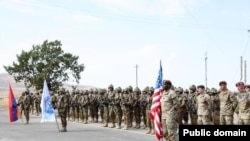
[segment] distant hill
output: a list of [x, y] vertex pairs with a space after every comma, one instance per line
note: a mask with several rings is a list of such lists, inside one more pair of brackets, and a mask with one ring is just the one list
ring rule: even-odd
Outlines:
[[[15, 95], [18, 95], [26, 89], [24, 83], [25, 82], [22, 82], [16, 83], [13, 76], [12, 76], [7, 73], [0, 73], [0, 97], [3, 97], [8, 96], [8, 92], [9, 84], [10, 83], [12, 88]], [[77, 88], [80, 89], [88, 89], [95, 88], [97, 87], [86, 85], [78, 85]], [[72, 90], [72, 88], [70, 84], [65, 83], [64, 86], [66, 89], [71, 90]]]

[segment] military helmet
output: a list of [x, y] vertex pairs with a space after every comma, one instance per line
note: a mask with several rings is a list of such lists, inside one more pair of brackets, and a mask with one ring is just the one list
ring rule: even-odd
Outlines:
[[111, 84], [107, 87], [109, 88], [113, 88], [115, 87]]
[[138, 94], [141, 92], [139, 88], [137, 86], [134, 90], [135, 93]]
[[154, 88], [152, 87], [151, 87], [147, 90], [150, 91], [154, 92]]
[[91, 88], [89, 91], [91, 94], [94, 93], [94, 90]]
[[116, 90], [116, 91], [120, 93], [121, 91], [122, 93], [122, 88], [121, 87], [117, 87]]
[[213, 88], [209, 91], [213, 94], [216, 94], [217, 93], [217, 89]]
[[98, 94], [98, 89], [95, 89], [94, 92], [96, 94]]
[[188, 89], [185, 89], [184, 93], [188, 94], [189, 93]]
[[75, 92], [75, 94], [80, 94], [80, 90], [78, 89], [76, 89]]
[[195, 91], [196, 91], [196, 86], [194, 84], [190, 86], [189, 89]]
[[128, 90], [131, 90], [129, 91], [133, 90], [133, 88], [130, 84], [130, 86], [128, 86]]

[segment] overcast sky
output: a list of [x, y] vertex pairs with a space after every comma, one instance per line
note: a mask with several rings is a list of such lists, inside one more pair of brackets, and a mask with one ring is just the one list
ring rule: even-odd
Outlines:
[[21, 53], [22, 50], [29, 51], [33, 45], [40, 44], [45, 40], [53, 41], [58, 39], [63, 43], [62, 50], [79, 56], [79, 63], [84, 63], [85, 67], [85, 71], [81, 74], [82, 78], [79, 84], [107, 88], [110, 83], [117, 87], [136, 86], [136, 70], [135, 66], [138, 65], [138, 86], [142, 89], [147, 86], [154, 86], [157, 78], [160, 60], [162, 60], [163, 74], [163, 79], [170, 79], [175, 86], [180, 86], [187, 89], [191, 84], [197, 85], [206, 83], [205, 78], [205, 54], [207, 51], [207, 86], [218, 88], [219, 81], [226, 80], [230, 89], [235, 90], [235, 83], [240, 80], [241, 73], [240, 64], [240, 56], [243, 56], [243, 60], [247, 60], [247, 81], [250, 82], [250, 31], [250, 0], [244, 0], [239, 1], [233, 0], [128, 0], [25, 0], [0, 0], [0, 73], [6, 73], [2, 65], [12, 65], [12, 61], [17, 61], [16, 55]]

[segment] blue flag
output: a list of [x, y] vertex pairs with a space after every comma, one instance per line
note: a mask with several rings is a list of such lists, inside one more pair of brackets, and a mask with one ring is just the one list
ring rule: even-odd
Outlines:
[[50, 121], [55, 121], [55, 112], [52, 105], [51, 100], [50, 94], [49, 91], [46, 80], [44, 82], [43, 92], [41, 102], [41, 106], [40, 104], [41, 108], [42, 116], [41, 122]]

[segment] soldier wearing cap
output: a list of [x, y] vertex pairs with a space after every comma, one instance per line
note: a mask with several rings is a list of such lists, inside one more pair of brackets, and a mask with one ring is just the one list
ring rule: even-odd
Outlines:
[[219, 95], [220, 105], [220, 124], [223, 125], [232, 125], [233, 123], [233, 115], [235, 111], [237, 104], [237, 100], [234, 94], [234, 93], [229, 90], [228, 90], [226, 81], [221, 81], [220, 83], [219, 81], [220, 91]]
[[241, 125], [250, 125], [250, 93], [246, 91], [245, 87], [244, 82], [243, 82], [239, 81], [241, 82], [236, 83], [236, 86], [238, 90], [238, 93], [236, 97], [237, 97], [238, 103], [238, 107], [239, 111], [238, 115], [239, 119], [238, 124]]
[[177, 111], [180, 104], [178, 99], [177, 95], [174, 90], [171, 89], [172, 85], [171, 81], [169, 80], [163, 80], [163, 91], [161, 99], [162, 117], [163, 133], [163, 137], [168, 141], [175, 141], [176, 139], [175, 135], [177, 132], [177, 122], [176, 124]]
[[198, 88], [199, 95], [197, 97], [197, 113], [198, 117], [197, 124], [200, 125], [208, 125], [210, 124], [211, 110], [211, 100], [209, 95], [205, 93], [205, 87], [204, 85], [200, 85], [196, 88]]

